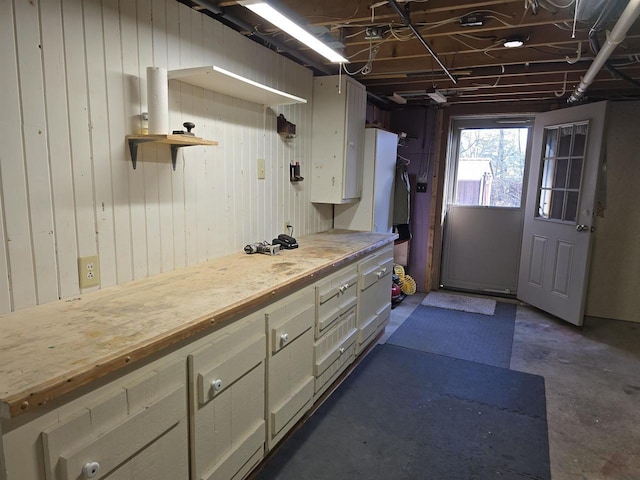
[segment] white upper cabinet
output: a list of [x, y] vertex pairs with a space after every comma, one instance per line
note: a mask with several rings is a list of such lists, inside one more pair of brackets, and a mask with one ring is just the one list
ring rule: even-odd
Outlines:
[[364, 143], [366, 104], [366, 91], [364, 86], [345, 75], [320, 77], [314, 78], [313, 101], [312, 167], [311, 201], [318, 203], [328, 203], [339, 204], [351, 202], [359, 198], [361, 194], [364, 151]]

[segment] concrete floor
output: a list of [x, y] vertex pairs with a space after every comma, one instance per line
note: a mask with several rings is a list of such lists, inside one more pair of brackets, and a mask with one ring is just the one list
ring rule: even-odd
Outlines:
[[[592, 318], [587, 319], [584, 327], [575, 327], [536, 309], [520, 305], [517, 312], [511, 363], [511, 369], [541, 375], [545, 380], [552, 480], [640, 480], [640, 324]], [[383, 343], [423, 300], [424, 293], [408, 297], [392, 310], [390, 323], [379, 343]]]

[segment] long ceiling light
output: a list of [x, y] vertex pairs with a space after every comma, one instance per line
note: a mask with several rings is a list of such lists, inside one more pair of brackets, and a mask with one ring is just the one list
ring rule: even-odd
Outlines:
[[245, 0], [237, 2], [249, 9], [269, 22], [326, 58], [333, 63], [350, 63], [347, 59], [329, 47], [303, 28], [294, 22], [265, 2], [256, 0]]

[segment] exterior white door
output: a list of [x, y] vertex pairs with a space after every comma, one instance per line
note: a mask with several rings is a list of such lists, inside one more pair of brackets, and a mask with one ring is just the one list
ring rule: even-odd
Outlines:
[[594, 202], [601, 157], [607, 102], [600, 102], [537, 115], [534, 128], [526, 202], [518, 287], [518, 298], [528, 303], [576, 325], [582, 325], [588, 275]]

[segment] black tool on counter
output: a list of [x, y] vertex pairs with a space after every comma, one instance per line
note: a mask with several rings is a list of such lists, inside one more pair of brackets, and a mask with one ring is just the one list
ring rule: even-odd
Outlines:
[[293, 237], [285, 234], [281, 234], [275, 239], [273, 239], [272, 244], [276, 245], [280, 245], [281, 249], [294, 249], [299, 247], [297, 240]]

